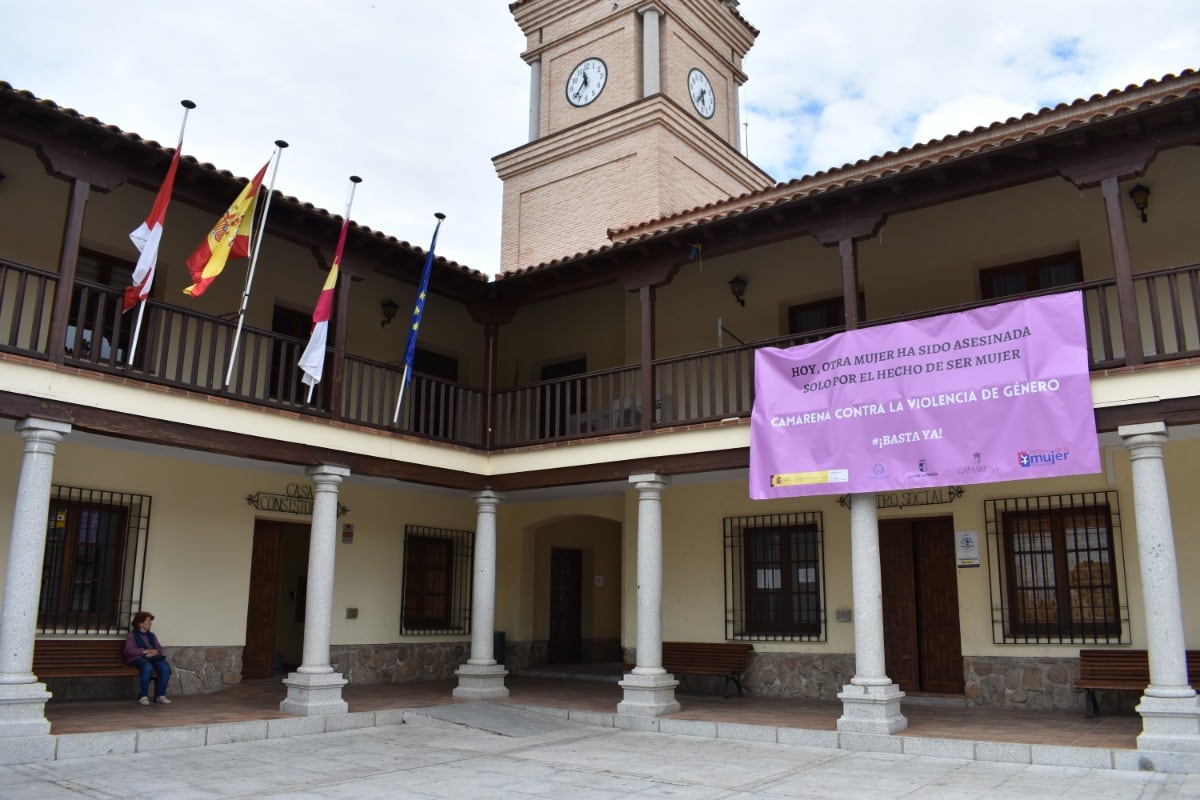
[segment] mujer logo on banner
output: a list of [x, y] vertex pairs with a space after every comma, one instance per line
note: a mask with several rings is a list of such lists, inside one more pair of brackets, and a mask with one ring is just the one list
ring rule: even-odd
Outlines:
[[1071, 292], [1016, 301], [947, 315], [845, 332], [815, 343], [785, 349], [762, 348], [755, 355], [755, 403], [751, 424], [750, 495], [756, 499], [806, 495], [901, 491], [934, 486], [982, 483], [1100, 472], [1100, 463], [1092, 403], [1081, 292]]

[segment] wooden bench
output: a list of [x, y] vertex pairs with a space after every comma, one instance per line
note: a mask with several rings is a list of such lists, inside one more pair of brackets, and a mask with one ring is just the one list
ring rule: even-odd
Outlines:
[[[744, 642], [724, 642], [706, 643], [684, 642], [662, 642], [663, 669], [673, 674], [711, 675], [724, 678], [724, 697], [729, 698], [729, 683], [733, 682], [737, 688], [739, 696], [744, 696], [741, 679], [754, 645]], [[635, 665], [625, 664], [626, 671]]]
[[[1110, 649], [1085, 649], [1080, 651], [1079, 657], [1080, 677], [1073, 682], [1074, 689], [1086, 691], [1085, 704], [1086, 717], [1091, 718], [1099, 711], [1095, 690], [1116, 690], [1143, 691], [1149, 683], [1149, 670], [1148, 653], [1144, 650]], [[1188, 679], [1193, 688], [1200, 689], [1200, 651], [1188, 650], [1187, 655]]]
[[77, 677], [104, 677], [138, 675], [138, 669], [127, 664], [123, 655], [124, 639], [40, 639], [35, 642], [33, 664], [33, 672], [39, 679]]

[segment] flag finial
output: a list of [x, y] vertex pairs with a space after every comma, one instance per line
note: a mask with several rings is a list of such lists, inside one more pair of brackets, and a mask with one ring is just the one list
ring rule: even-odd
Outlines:
[[182, 99], [181, 102], [181, 106], [190, 111], [196, 107], [196, 103], [188, 99]]
[[351, 182], [356, 184], [361, 183], [363, 179], [356, 175], [352, 175], [348, 178]]
[[274, 143], [278, 148], [283, 149], [288, 147], [289, 145], [287, 141], [280, 139], [274, 141]]
[[444, 220], [447, 216], [443, 213], [439, 212], [435, 212], [435, 217], [439, 220]]

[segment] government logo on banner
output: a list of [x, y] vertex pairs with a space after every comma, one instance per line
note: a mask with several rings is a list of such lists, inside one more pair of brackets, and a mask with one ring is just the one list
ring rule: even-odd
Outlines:
[[1096, 473], [1100, 471], [1081, 292], [1071, 292], [1016, 301], [942, 316], [844, 332], [822, 341], [786, 349], [762, 348], [755, 353], [755, 402], [751, 418], [750, 497], [758, 499], [813, 495], [903, 491], [938, 486], [972, 484]]

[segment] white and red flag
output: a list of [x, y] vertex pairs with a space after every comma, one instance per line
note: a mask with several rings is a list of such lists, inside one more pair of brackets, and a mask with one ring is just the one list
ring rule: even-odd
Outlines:
[[304, 372], [300, 380], [311, 388], [320, 382], [323, 372], [327, 341], [328, 327], [332, 309], [334, 292], [337, 281], [349, 224], [348, 214], [342, 226], [332, 263], [312, 315], [313, 326], [309, 341], [297, 365]]
[[258, 194], [267, 169], [272, 162], [268, 161], [245, 187], [207, 235], [205, 239], [188, 258], [186, 263], [193, 283], [182, 291], [192, 297], [199, 297], [221, 273], [230, 258], [247, 258], [250, 252], [250, 238]]
[[182, 137], [179, 145], [176, 149], [164, 180], [160, 187], [151, 210], [145, 221], [128, 235], [140, 253], [133, 272], [131, 285], [125, 288], [122, 311], [128, 311], [149, 295], [155, 274], [159, 246], [161, 241], [167, 208], [170, 200], [181, 153]]

